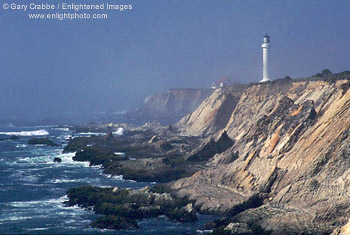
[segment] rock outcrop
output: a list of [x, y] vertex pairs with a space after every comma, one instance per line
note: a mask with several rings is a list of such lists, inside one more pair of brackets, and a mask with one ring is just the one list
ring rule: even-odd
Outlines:
[[28, 144], [33, 145], [41, 145], [50, 146], [52, 147], [59, 146], [59, 145], [55, 143], [51, 140], [48, 138], [31, 138], [28, 142]]
[[217, 90], [192, 113], [183, 118], [177, 125], [183, 135], [217, 135], [225, 129], [229, 137], [234, 140], [233, 146], [211, 158], [207, 169], [201, 170], [190, 177], [181, 179], [170, 184], [173, 193], [180, 197], [187, 196], [196, 201], [196, 205], [203, 211], [212, 211], [225, 213], [234, 219], [226, 225], [230, 228], [238, 227], [234, 223], [250, 224], [254, 223], [266, 230], [271, 230], [276, 234], [294, 233], [329, 234], [337, 226], [341, 226], [348, 222], [350, 210], [350, 203], [348, 199], [350, 195], [350, 96], [348, 74], [343, 79], [342, 74], [330, 75], [325, 80], [319, 79], [294, 81], [288, 78], [261, 84], [252, 84], [242, 92], [225, 89]]
[[66, 205], [71, 206], [77, 205], [83, 208], [89, 209], [93, 208], [94, 212], [103, 216], [98, 218], [91, 226], [102, 229], [106, 229], [123, 230], [133, 228], [138, 228], [137, 220], [157, 217], [163, 215], [167, 216], [170, 220], [180, 222], [191, 222], [197, 220], [196, 210], [192, 207], [192, 202], [184, 198], [182, 199], [178, 199], [163, 191], [161, 187], [155, 188], [158, 192], [154, 191], [147, 186], [138, 190], [127, 189], [117, 188], [119, 187], [102, 188], [90, 186], [82, 186], [77, 188], [72, 188], [67, 191], [67, 195], [69, 200], [65, 202]]

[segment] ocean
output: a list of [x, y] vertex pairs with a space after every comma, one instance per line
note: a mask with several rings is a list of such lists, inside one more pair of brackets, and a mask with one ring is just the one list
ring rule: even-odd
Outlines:
[[[42, 126], [26, 127], [0, 126], [0, 139], [16, 135], [21, 138], [14, 140], [0, 140], [0, 234], [7, 234], [126, 234], [197, 234], [204, 224], [217, 218], [211, 215], [200, 215], [197, 222], [180, 223], [169, 221], [165, 216], [139, 221], [140, 230], [116, 231], [95, 229], [88, 226], [97, 216], [93, 212], [77, 207], [67, 207], [62, 203], [67, 200], [66, 192], [69, 188], [85, 185], [91, 185], [103, 187], [113, 186], [137, 189], [156, 184], [123, 180], [122, 176], [113, 177], [103, 174], [101, 167], [89, 167], [89, 163], [72, 161], [73, 153], [63, 154], [62, 150], [70, 137], [90, 135], [92, 133], [74, 133], [66, 128], [59, 128], [55, 126]], [[28, 140], [34, 137], [48, 137], [55, 142], [63, 145], [58, 147], [38, 146], [27, 145]], [[55, 157], [61, 158], [62, 162], [52, 162]]]

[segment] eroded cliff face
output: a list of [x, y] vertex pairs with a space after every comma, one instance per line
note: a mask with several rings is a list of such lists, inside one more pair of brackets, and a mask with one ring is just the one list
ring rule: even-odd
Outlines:
[[[289, 232], [329, 233], [335, 226], [345, 224], [350, 216], [350, 101], [349, 80], [338, 80], [334, 81], [295, 81], [285, 79], [269, 83], [251, 85], [239, 95], [235, 96], [233, 91], [217, 90], [192, 113], [180, 121], [182, 133], [204, 135], [226, 130], [230, 138], [235, 141], [234, 145], [223, 153], [215, 155], [210, 161], [207, 169], [199, 171], [190, 177], [173, 182], [170, 186], [173, 191], [180, 196], [187, 195], [196, 200], [197, 205], [203, 210], [225, 212], [233, 216], [236, 221], [260, 224], [264, 229], [272, 230], [277, 234]], [[254, 204], [255, 208], [247, 209], [252, 198], [259, 198], [261, 206]], [[217, 121], [223, 112], [225, 116], [224, 121]], [[246, 210], [239, 210], [243, 205], [247, 206]], [[228, 102], [230, 107], [222, 108]]]
[[165, 124], [170, 124], [175, 122], [181, 119], [185, 115], [195, 110], [202, 102], [206, 98], [212, 94], [213, 90], [211, 89], [172, 89], [165, 92], [150, 96], [146, 98], [143, 105], [138, 109], [128, 113], [131, 118], [141, 119], [143, 121], [159, 121]]
[[217, 89], [210, 96], [204, 100], [196, 110], [188, 114], [179, 121], [175, 126], [183, 135], [204, 136], [208, 136], [216, 133], [224, 128], [229, 120], [232, 113], [241, 97], [242, 93], [246, 86], [242, 85], [234, 85], [234, 86]]

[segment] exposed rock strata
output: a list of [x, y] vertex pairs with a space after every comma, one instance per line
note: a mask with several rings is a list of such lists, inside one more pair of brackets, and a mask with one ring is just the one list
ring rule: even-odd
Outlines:
[[215, 133], [223, 129], [226, 125], [230, 118], [231, 113], [235, 108], [240, 98], [245, 86], [241, 85], [236, 85], [232, 87], [227, 87], [215, 90], [212, 95], [203, 101], [197, 109], [193, 112], [188, 114], [179, 121], [175, 126], [183, 135], [207, 136]]
[[[350, 174], [350, 94], [348, 80], [316, 81], [293, 81], [288, 78], [274, 82], [250, 85], [235, 102], [231, 91], [218, 90], [193, 112], [178, 123], [183, 134], [202, 135], [227, 130], [229, 137], [235, 141], [234, 145], [223, 153], [215, 155], [208, 164], [208, 169], [199, 171], [189, 178], [180, 179], [168, 186], [179, 196], [190, 196], [203, 211], [213, 211], [227, 213], [234, 208], [247, 202], [256, 195], [262, 200], [262, 205], [255, 208], [245, 210], [235, 215], [234, 220], [243, 223], [255, 223], [267, 230], [272, 230], [277, 234], [288, 232], [297, 233], [330, 233], [336, 225], [342, 225], [348, 221], [350, 210], [349, 196]], [[221, 114], [221, 105], [231, 101], [232, 108], [228, 122], [226, 112], [225, 121], [217, 125], [215, 121]], [[230, 101], [223, 101], [231, 94]]]

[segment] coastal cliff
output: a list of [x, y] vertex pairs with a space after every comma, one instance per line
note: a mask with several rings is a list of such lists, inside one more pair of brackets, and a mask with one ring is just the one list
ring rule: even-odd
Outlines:
[[154, 95], [148, 96], [144, 101], [143, 105], [139, 108], [135, 110], [127, 112], [127, 116], [136, 120], [141, 120], [141, 122], [152, 121], [159, 121], [164, 124], [170, 124], [178, 121], [185, 115], [193, 111], [201, 104], [203, 100], [210, 96], [214, 89], [172, 89], [163, 93], [159, 93]]
[[[156, 122], [137, 127], [125, 125], [123, 135], [113, 135], [113, 131], [120, 126], [108, 125], [110, 133], [104, 136], [77, 137], [70, 140], [65, 148], [65, 152], [76, 152], [73, 161], [89, 161], [91, 165], [102, 165], [104, 172], [113, 175], [123, 175], [125, 179], [163, 183], [155, 187], [161, 193], [167, 193], [176, 199], [185, 199], [183, 204], [193, 203], [193, 212], [222, 214], [223, 218], [208, 224], [205, 229], [214, 229], [214, 234], [325, 234], [339, 234], [348, 229], [347, 223], [350, 217], [350, 135], [350, 72], [334, 74], [324, 72], [310, 78], [293, 80], [288, 77], [270, 82], [245, 85], [235, 85], [214, 90], [194, 111], [186, 115], [175, 124], [164, 126]], [[179, 110], [182, 106], [171, 105], [170, 95], [160, 95], [160, 98], [149, 98], [152, 105], [145, 110], [173, 110]], [[119, 219], [114, 219], [117, 226], [120, 221], [127, 221], [125, 217], [113, 212]], [[174, 210], [185, 212], [179, 206]], [[180, 103], [184, 105], [187, 101], [181, 99]], [[98, 126], [90, 128], [102, 128]]]
[[237, 84], [232, 86], [220, 88], [215, 90], [212, 94], [201, 103], [197, 109], [183, 117], [181, 120], [174, 125], [183, 135], [204, 136], [208, 136], [217, 132], [223, 129], [229, 120], [231, 114], [235, 108], [243, 92], [247, 85], [244, 85]]
[[196, 205], [202, 211], [224, 213], [233, 219], [224, 226], [228, 232], [233, 222], [258, 225], [277, 234], [289, 232], [294, 233], [329, 234], [335, 227], [346, 224], [350, 216], [350, 203], [348, 199], [350, 195], [350, 92], [349, 71], [344, 73], [306, 79], [294, 80], [287, 78], [266, 83], [252, 84], [242, 91], [223, 89], [217, 90], [194, 111], [186, 116], [175, 125], [183, 135], [216, 136], [224, 130], [234, 142], [233, 146], [209, 159], [206, 169], [202, 169], [190, 177], [181, 179], [169, 184], [169, 188], [179, 197], [187, 196], [196, 201]]

